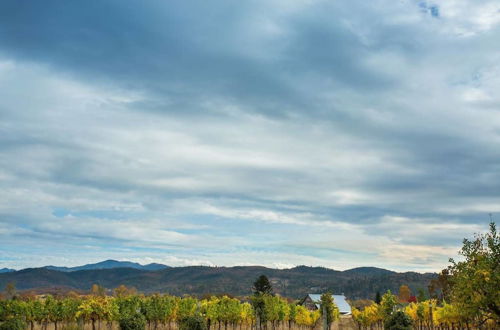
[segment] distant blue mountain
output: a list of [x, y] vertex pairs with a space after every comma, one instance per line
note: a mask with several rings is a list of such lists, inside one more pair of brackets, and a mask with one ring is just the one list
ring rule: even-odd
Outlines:
[[47, 266], [43, 268], [64, 272], [71, 272], [83, 270], [113, 269], [118, 268], [130, 268], [148, 271], [152, 271], [164, 269], [170, 267], [162, 264], [154, 263], [143, 265], [138, 263], [126, 261], [107, 260], [93, 264], [88, 264], [81, 266], [73, 267], [69, 267]]
[[13, 269], [5, 268], [1, 268], [0, 271], [0, 273], [5, 273], [14, 272], [17, 270]]
[[374, 267], [357, 267], [359, 268], [355, 268], [343, 271], [343, 273], [347, 274], [368, 275], [386, 275], [395, 274], [396, 272], [385, 269]]

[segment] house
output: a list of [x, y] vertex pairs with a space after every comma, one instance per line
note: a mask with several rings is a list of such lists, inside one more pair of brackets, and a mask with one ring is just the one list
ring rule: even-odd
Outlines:
[[[300, 304], [311, 310], [316, 310], [320, 308], [321, 294], [309, 294], [301, 300]], [[351, 315], [351, 307], [346, 300], [346, 297], [343, 295], [332, 295], [333, 300], [336, 305], [339, 309], [340, 315]]]

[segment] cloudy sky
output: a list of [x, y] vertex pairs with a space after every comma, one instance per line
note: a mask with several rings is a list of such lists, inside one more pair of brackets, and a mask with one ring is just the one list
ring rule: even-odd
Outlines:
[[360, 266], [376, 266], [397, 270], [436, 271], [447, 265], [448, 257], [455, 256], [463, 238], [487, 229], [489, 215], [500, 214], [500, 3], [496, 1], [461, 0], [429, 1], [402, 0], [346, 1], [283, 0], [271, 1], [162, 1], [158, 0], [26, 1], [0, 1], [0, 267], [18, 268], [47, 265], [78, 265], [110, 258], [173, 265], [263, 265], [283, 268], [302, 264], [344, 269]]

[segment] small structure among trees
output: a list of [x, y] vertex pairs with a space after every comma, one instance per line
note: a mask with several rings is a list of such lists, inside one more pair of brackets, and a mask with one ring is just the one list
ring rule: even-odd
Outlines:
[[[319, 310], [321, 305], [321, 294], [309, 294], [300, 301], [300, 305], [304, 306], [310, 310]], [[351, 312], [351, 307], [347, 301], [345, 296], [343, 295], [331, 295], [334, 303], [338, 307], [340, 315], [351, 315], [352, 311]]]

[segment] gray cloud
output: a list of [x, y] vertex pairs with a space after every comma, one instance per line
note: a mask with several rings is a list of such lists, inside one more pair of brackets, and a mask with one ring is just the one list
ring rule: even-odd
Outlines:
[[[488, 212], [500, 212], [500, 122], [498, 114], [499, 56], [493, 41], [498, 39], [500, 21], [494, 17], [495, 4], [487, 2], [473, 9], [454, 1], [438, 6], [428, 3], [423, 11], [416, 2], [389, 3], [265, 2], [238, 4], [227, 2], [165, 2], [91, 1], [83, 5], [75, 2], [23, 3], [7, 1], [0, 4], [0, 182], [0, 237], [13, 256], [0, 255], [0, 262], [16, 267], [30, 266], [29, 251], [14, 252], [20, 245], [49, 246], [60, 252], [40, 260], [68, 262], [64, 251], [78, 251], [89, 262], [106, 255], [180, 263], [233, 264], [242, 262], [287, 265], [303, 263], [342, 268], [371, 263], [396, 269], [436, 270], [443, 266], [465, 236], [484, 229]], [[51, 243], [66, 237], [69, 243]]]

